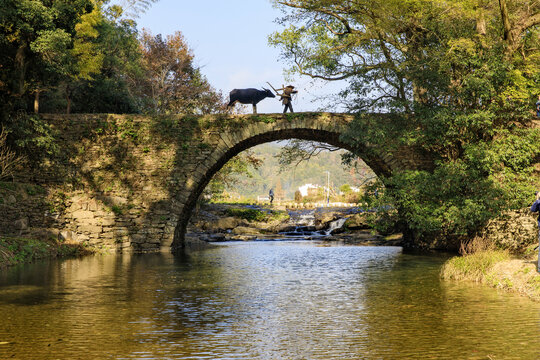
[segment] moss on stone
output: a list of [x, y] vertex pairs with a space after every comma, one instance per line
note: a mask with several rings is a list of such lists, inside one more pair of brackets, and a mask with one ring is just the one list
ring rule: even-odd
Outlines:
[[60, 257], [74, 257], [86, 255], [93, 253], [90, 249], [80, 244], [72, 244], [62, 243], [55, 240], [40, 240], [27, 238], [13, 237], [0, 237], [0, 268], [25, 263], [29, 263], [37, 260]]

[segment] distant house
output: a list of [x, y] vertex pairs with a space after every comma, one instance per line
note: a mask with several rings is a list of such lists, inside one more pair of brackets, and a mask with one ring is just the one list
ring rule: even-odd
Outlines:
[[301, 186], [298, 189], [303, 197], [315, 195], [319, 194], [318, 193], [318, 189], [322, 186], [320, 186], [316, 184], [305, 184]]

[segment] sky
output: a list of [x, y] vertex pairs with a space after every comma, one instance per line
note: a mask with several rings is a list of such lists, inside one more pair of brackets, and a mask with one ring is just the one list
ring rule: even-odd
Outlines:
[[[285, 61], [280, 59], [280, 49], [268, 46], [268, 36], [283, 28], [274, 21], [283, 14], [273, 7], [270, 0], [159, 0], [137, 19], [138, 28], [150, 30], [152, 34], [168, 35], [180, 30], [195, 55], [195, 61], [214, 88], [222, 91], [228, 101], [228, 93], [235, 88], [255, 88], [268, 87], [267, 80], [276, 88], [290, 84], [294, 85], [299, 92], [292, 102], [295, 112], [319, 110], [324, 104], [316, 100], [330, 91], [337, 92], [339, 85], [327, 84], [320, 81], [314, 83], [310, 78], [297, 76], [293, 79], [286, 79], [283, 72], [289, 66]], [[268, 113], [283, 112], [283, 107], [277, 97], [262, 100], [257, 106], [258, 113]], [[249, 105], [246, 112], [253, 111]]]

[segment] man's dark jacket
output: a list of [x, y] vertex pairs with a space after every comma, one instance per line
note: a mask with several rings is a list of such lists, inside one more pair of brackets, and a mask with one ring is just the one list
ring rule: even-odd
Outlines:
[[536, 200], [533, 204], [531, 208], [531, 211], [534, 212], [539, 212], [538, 220], [539, 228], [540, 226], [540, 200]]

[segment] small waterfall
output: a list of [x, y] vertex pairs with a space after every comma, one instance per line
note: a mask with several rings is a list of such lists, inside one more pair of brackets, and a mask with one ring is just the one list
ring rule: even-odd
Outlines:
[[343, 226], [347, 219], [345, 218], [340, 218], [330, 223], [330, 224], [329, 228], [325, 231], [325, 235], [331, 235], [331, 233], [335, 230], [339, 229]]
[[299, 213], [298, 212], [297, 217], [291, 217], [291, 220], [295, 222], [293, 223], [298, 226], [304, 226], [308, 227], [310, 226], [314, 226], [315, 222], [315, 210], [308, 210], [310, 211]]
[[307, 210], [309, 211], [293, 212], [290, 213], [291, 217], [289, 223], [294, 226], [294, 230], [290, 230], [282, 233], [281, 234], [288, 237], [303, 238], [309, 238], [330, 236], [335, 230], [340, 229], [344, 224], [347, 218], [341, 218], [330, 222], [327, 230], [316, 230], [315, 225], [315, 210]]

